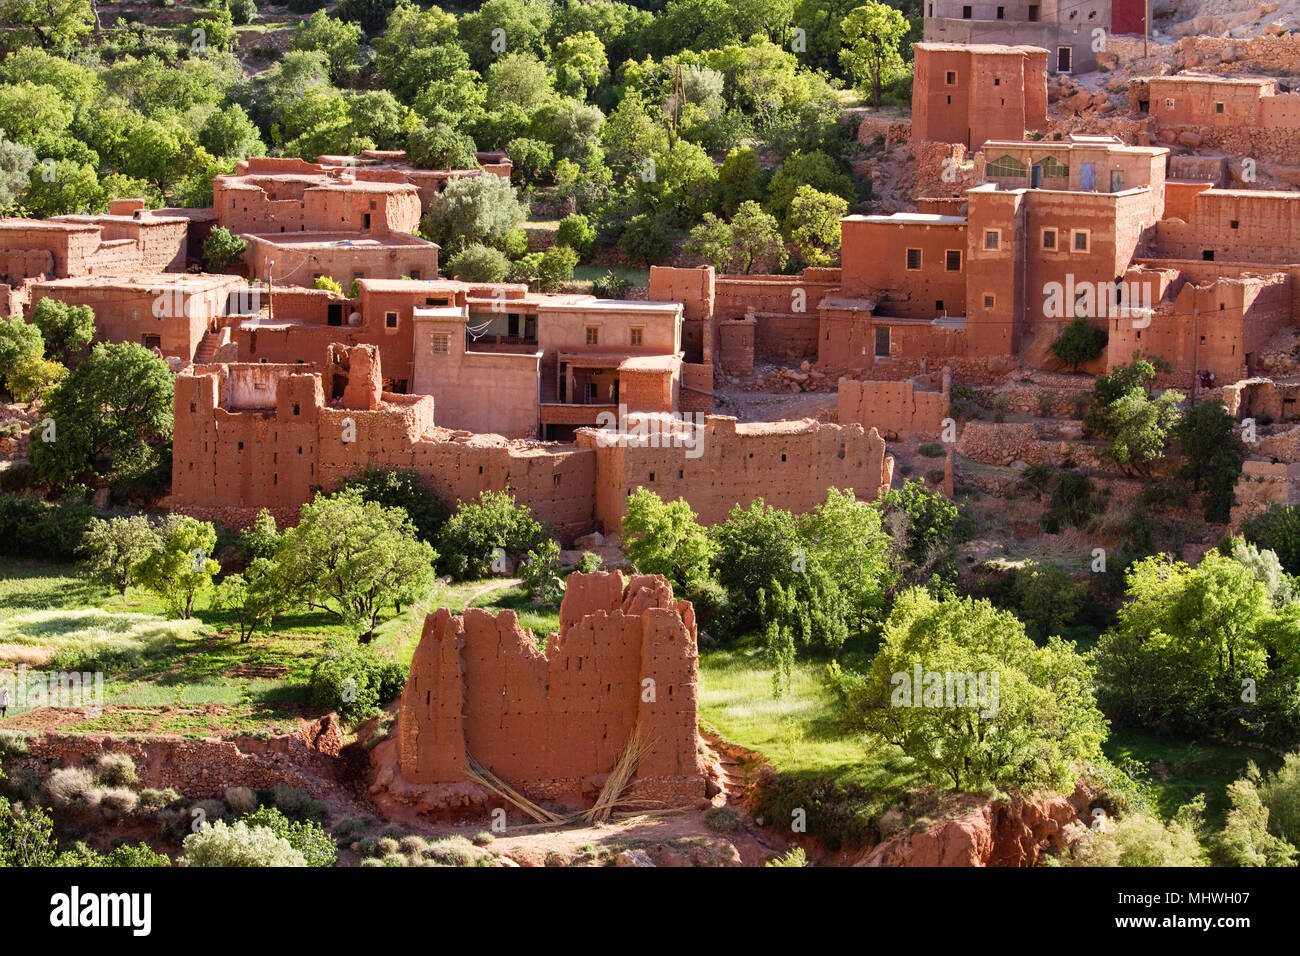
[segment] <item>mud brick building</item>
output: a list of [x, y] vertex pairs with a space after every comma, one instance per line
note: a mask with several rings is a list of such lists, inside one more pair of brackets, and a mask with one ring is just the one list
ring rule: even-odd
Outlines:
[[509, 181], [513, 167], [508, 155], [502, 151], [481, 151], [475, 154], [480, 167], [468, 169], [424, 169], [409, 165], [404, 150], [366, 150], [354, 156], [324, 155], [317, 158], [319, 164], [328, 167], [338, 167], [352, 171], [356, 178], [363, 181], [408, 183], [416, 187], [420, 197], [422, 209], [427, 212], [434, 197], [454, 180], [484, 175], [494, 175]]
[[[593, 530], [619, 532], [627, 495], [642, 485], [671, 498], [684, 495], [705, 522], [721, 521], [734, 503], [746, 504], [757, 496], [802, 513], [822, 502], [829, 487], [852, 488], [864, 499], [874, 499], [893, 473], [879, 434], [855, 424], [841, 426], [804, 421], [745, 425], [725, 416], [709, 416], [700, 423], [663, 415], [666, 425], [690, 430], [676, 439], [609, 443], [591, 429], [579, 429], [576, 443], [524, 441], [445, 428], [435, 421], [435, 398], [383, 392], [380, 352], [374, 345], [335, 349], [327, 372], [309, 372], [297, 365], [230, 363], [195, 368], [176, 377], [171, 507], [178, 512], [242, 527], [263, 508], [290, 522], [317, 487], [329, 488], [370, 464], [416, 471], [446, 503], [474, 499], [481, 491], [509, 489], [564, 541]], [[631, 416], [626, 433], [637, 434], [638, 416]]]
[[328, 276], [347, 288], [355, 278], [436, 277], [438, 246], [412, 235], [419, 225], [422, 208], [418, 188], [397, 176], [394, 181], [368, 179], [353, 170], [291, 159], [254, 158], [238, 163], [234, 174], [215, 177], [213, 207], [218, 224], [248, 241], [245, 258], [250, 275], [268, 282], [311, 287], [315, 278]]
[[1045, 130], [1047, 121], [1047, 51], [1036, 47], [987, 44], [929, 43], [914, 44], [912, 140], [915, 145], [933, 142], [958, 143], [973, 151], [990, 139], [1021, 140], [1027, 132]]
[[[544, 653], [508, 610], [497, 615], [473, 607], [458, 617], [443, 609], [428, 616], [402, 697], [395, 754], [379, 753], [379, 760], [396, 757], [394, 772], [384, 775], [385, 796], [431, 810], [446, 802], [443, 788], [459, 792], [465, 784], [468, 756], [531, 797], [593, 801], [636, 730], [648, 744], [627, 794], [671, 806], [692, 806], [705, 795], [705, 776], [696, 749], [698, 711], [696, 625], [692, 604], [676, 599], [663, 577], [637, 575], [625, 585], [619, 573], [573, 574], [560, 609], [560, 632], [549, 637]], [[496, 799], [486, 792], [476, 795], [479, 803]]]
[[95, 342], [134, 342], [187, 364], [210, 355], [221, 341], [221, 330], [229, 315], [242, 309], [255, 307], [258, 297], [236, 276], [175, 273], [163, 273], [155, 275], [93, 276], [35, 281], [28, 285], [32, 309], [45, 297], [78, 306], [90, 306], [95, 312]]
[[1088, 72], [1097, 68], [1098, 34], [1100, 30], [1101, 50], [1110, 34], [1142, 34], [1144, 30], [1144, 0], [924, 0], [924, 41], [959, 44], [1023, 44], [1045, 48], [1049, 52], [1048, 65], [1052, 73]]

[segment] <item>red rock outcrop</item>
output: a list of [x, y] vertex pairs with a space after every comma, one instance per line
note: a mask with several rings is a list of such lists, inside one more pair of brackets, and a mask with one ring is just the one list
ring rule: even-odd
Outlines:
[[1066, 825], [1081, 819], [1093, 799], [1093, 792], [1081, 783], [1069, 798], [1057, 795], [1044, 798], [1013, 798], [1008, 801], [989, 801], [956, 818], [945, 821], [923, 831], [902, 834], [875, 846], [853, 862], [857, 866], [948, 866], [1034, 866], [1048, 847], [1059, 849], [1066, 844]]

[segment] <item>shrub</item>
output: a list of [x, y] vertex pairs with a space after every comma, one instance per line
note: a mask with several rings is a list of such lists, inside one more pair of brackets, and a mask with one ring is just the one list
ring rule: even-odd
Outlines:
[[427, 843], [423, 837], [413, 834], [404, 836], [399, 839], [399, 849], [403, 854], [410, 855], [421, 856], [427, 847]]
[[481, 831], [472, 838], [473, 844], [477, 846], [485, 846], [490, 844], [495, 841], [495, 836], [490, 831]]
[[705, 812], [704, 819], [709, 828], [721, 833], [731, 833], [739, 829], [742, 823], [742, 815], [736, 810], [729, 807], [715, 807]]
[[378, 708], [399, 696], [407, 678], [407, 669], [398, 663], [384, 658], [369, 645], [359, 644], [343, 638], [337, 638], [326, 642], [322, 649], [322, 656], [313, 667], [309, 680], [309, 690], [313, 704], [336, 711], [344, 722], [355, 723], [372, 715]]
[[1081, 364], [1094, 360], [1102, 355], [1108, 342], [1108, 334], [1106, 330], [1092, 325], [1086, 318], [1078, 317], [1067, 325], [1049, 347], [1052, 354], [1061, 362], [1072, 366], [1073, 371], [1077, 372]]
[[289, 842], [265, 827], [250, 827], [243, 821], [230, 826], [220, 820], [184, 838], [182, 865], [200, 867], [305, 867], [307, 863], [302, 853], [291, 846]]
[[592, 293], [599, 298], [620, 299], [624, 297], [632, 286], [630, 281], [614, 275], [612, 271], [607, 271], [604, 276], [594, 280]]
[[556, 240], [558, 246], [566, 246], [573, 250], [579, 255], [585, 255], [590, 249], [596, 238], [596, 231], [585, 216], [575, 213], [565, 217], [559, 223]]
[[331, 833], [332, 839], [339, 845], [348, 845], [359, 840], [366, 828], [367, 824], [365, 819], [360, 817], [348, 817], [335, 826]]
[[446, 866], [468, 867], [477, 865], [483, 854], [468, 840], [462, 837], [450, 837], [432, 842], [424, 851], [424, 858]]
[[108, 819], [115, 819], [132, 813], [138, 805], [139, 797], [137, 793], [126, 787], [110, 787], [101, 790], [98, 795], [97, 803], [104, 815]]
[[254, 812], [258, 807], [258, 800], [254, 791], [249, 788], [241, 786], [236, 786], [225, 789], [225, 801], [236, 814], [244, 815]]
[[943, 444], [939, 442], [924, 442], [918, 448], [918, 453], [926, 457], [933, 458], [944, 457], [946, 454], [946, 450]]
[[400, 846], [399, 841], [391, 837], [380, 837], [376, 843], [375, 853], [379, 856], [386, 856], [400, 852]]
[[510, 273], [510, 262], [503, 252], [480, 243], [472, 243], [453, 255], [447, 260], [445, 272], [452, 277], [467, 282], [503, 282]]
[[337, 856], [334, 840], [327, 834], [319, 823], [314, 821], [291, 821], [279, 809], [264, 807], [247, 816], [244, 821], [249, 827], [263, 827], [285, 841], [295, 850], [301, 854], [308, 867], [329, 867], [335, 864]]
[[543, 527], [533, 517], [527, 506], [517, 504], [510, 491], [484, 491], [475, 501], [461, 502], [441, 530], [438, 547], [441, 568], [456, 577], [483, 577], [494, 571], [493, 563], [498, 548], [508, 556], [519, 556], [544, 541]]
[[323, 818], [327, 809], [324, 803], [311, 797], [305, 791], [287, 784], [276, 784], [274, 791], [274, 799], [275, 807], [289, 817], [300, 819], [311, 818]]
[[147, 788], [140, 791], [140, 805], [141, 809], [155, 810], [164, 808], [176, 803], [182, 799], [181, 794], [172, 787], [162, 789]]
[[129, 755], [120, 753], [106, 753], [99, 757], [96, 764], [96, 777], [99, 782], [108, 786], [118, 787], [131, 786], [139, 782], [139, 777], [133, 760]]
[[576, 570], [581, 573], [592, 573], [599, 570], [602, 565], [602, 560], [600, 556], [592, 552], [583, 552]]
[[24, 755], [28, 752], [29, 746], [28, 734], [20, 730], [0, 730], [0, 758], [6, 758]]
[[53, 771], [47, 778], [44, 785], [44, 794], [49, 805], [58, 810], [68, 810], [93, 806], [99, 795], [99, 791], [93, 774], [88, 767], [65, 767]]
[[329, 292], [336, 296], [343, 297], [343, 290], [341, 284], [330, 276], [322, 275], [315, 277], [313, 285], [316, 290]]
[[806, 854], [802, 847], [795, 847], [785, 855], [776, 857], [766, 862], [765, 867], [803, 867], [807, 866]]
[[1075, 846], [1073, 862], [1078, 865], [1115, 867], [1181, 867], [1206, 865], [1205, 856], [1197, 837], [1200, 813], [1205, 802], [1202, 795], [1196, 801], [1181, 808], [1172, 822], [1166, 824], [1154, 817], [1143, 814], [1130, 815], [1101, 831], [1092, 831]]

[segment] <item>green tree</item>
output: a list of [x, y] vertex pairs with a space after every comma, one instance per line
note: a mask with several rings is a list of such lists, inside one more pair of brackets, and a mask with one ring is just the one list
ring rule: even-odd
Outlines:
[[[330, 80], [341, 86], [347, 86], [355, 82], [357, 76], [363, 38], [361, 29], [357, 24], [330, 17], [324, 10], [316, 10], [308, 20], [300, 23], [291, 43], [291, 49], [323, 52], [328, 60]], [[412, 6], [403, 10], [414, 10]], [[391, 89], [392, 83], [385, 83]]]
[[205, 239], [203, 245], [203, 255], [209, 269], [216, 273], [224, 272], [241, 259], [247, 246], [246, 240], [233, 234], [223, 226], [215, 226]]
[[36, 159], [35, 151], [27, 146], [0, 137], [0, 213], [8, 214], [22, 197], [29, 181], [31, 169]]
[[336, 863], [338, 852], [333, 840], [324, 830], [319, 822], [312, 820], [291, 820], [275, 807], [260, 807], [242, 820], [250, 827], [268, 829], [303, 855], [306, 865], [310, 867], [332, 867]]
[[795, 191], [785, 222], [785, 230], [796, 253], [803, 262], [811, 266], [829, 266], [838, 258], [841, 241], [841, 221], [847, 215], [848, 203], [844, 198], [804, 186]]
[[45, 350], [43, 337], [38, 327], [23, 320], [22, 316], [14, 316], [7, 319], [0, 319], [0, 383], [6, 383], [6, 387], [13, 388], [10, 379], [25, 365], [43, 360]]
[[173, 430], [173, 378], [166, 362], [135, 343], [99, 343], [81, 364], [44, 398], [43, 413], [55, 424], [53, 433], [33, 443], [28, 455], [39, 476], [60, 488], [74, 481], [100, 475], [112, 481], [140, 478], [164, 463]]
[[776, 219], [767, 213], [754, 200], [741, 203], [730, 224], [733, 240], [733, 256], [745, 275], [756, 265], [766, 266], [770, 272], [783, 267], [789, 258]]
[[511, 184], [497, 176], [485, 174], [453, 180], [432, 199], [429, 214], [422, 224], [422, 231], [431, 239], [453, 252], [471, 243], [491, 243], [519, 225], [525, 219], [526, 209], [519, 201]]
[[510, 273], [510, 263], [507, 257], [498, 250], [480, 243], [473, 243], [466, 246], [447, 260], [444, 273], [461, 281], [474, 282], [503, 282]]
[[229, 613], [237, 626], [241, 643], [247, 643], [258, 629], [270, 629], [275, 618], [288, 604], [288, 597], [283, 590], [279, 570], [271, 559], [259, 557], [250, 562], [244, 573], [229, 573], [216, 585], [211, 602], [213, 608]]
[[591, 31], [584, 31], [569, 36], [556, 45], [552, 59], [560, 89], [569, 95], [584, 95], [592, 91], [610, 73], [604, 43]]
[[[1274, 504], [1265, 512], [1248, 517], [1242, 523], [1241, 530], [1245, 539], [1252, 544], [1275, 553], [1288, 574], [1300, 575], [1300, 506]], [[3, 370], [3, 351], [0, 345], [0, 371]]]
[[1097, 359], [1104, 353], [1108, 340], [1107, 330], [1095, 326], [1084, 317], [1077, 317], [1067, 325], [1050, 345], [1050, 351], [1061, 363], [1071, 365], [1073, 372], [1078, 372], [1080, 365]]
[[[431, 127], [422, 126], [409, 133], [406, 144], [407, 159], [415, 167], [427, 169], [471, 169], [479, 166], [476, 156], [477, 147], [472, 138], [465, 134], [457, 132], [446, 124], [438, 123]], [[481, 176], [476, 178], [498, 178]]]
[[1149, 723], [1182, 728], [1225, 728], [1269, 720], [1267, 709], [1242, 689], [1259, 687], [1258, 698], [1264, 700], [1273, 680], [1287, 680], [1285, 673], [1270, 679], [1268, 647], [1277, 624], [1266, 586], [1245, 566], [1215, 552], [1208, 552], [1196, 568], [1156, 556], [1133, 563], [1126, 572], [1126, 603], [1119, 609], [1117, 624], [1102, 635], [1094, 652], [1100, 697], [1109, 715], [1129, 723]]
[[298, 524], [284, 532], [274, 560], [286, 590], [316, 604], [358, 633], [361, 643], [370, 643], [384, 607], [413, 603], [428, 594], [435, 580], [433, 565], [439, 556], [428, 543], [419, 539], [406, 511], [363, 499], [360, 489], [350, 487], [334, 495], [320, 495], [302, 507]]
[[512, 162], [512, 177], [526, 186], [537, 186], [550, 179], [554, 160], [553, 150], [550, 144], [534, 139], [518, 137], [507, 142], [506, 151]]
[[734, 242], [732, 227], [711, 212], [704, 214], [702, 221], [691, 230], [683, 249], [687, 255], [700, 259], [705, 263], [712, 266], [719, 274], [724, 273], [732, 258], [732, 249]]
[[1220, 400], [1209, 400], [1193, 406], [1172, 429], [1173, 436], [1180, 442], [1186, 460], [1178, 470], [1177, 477], [1192, 482], [1193, 491], [1204, 491], [1203, 501], [1204, 517], [1208, 521], [1225, 525], [1230, 520], [1232, 507], [1236, 503], [1235, 488], [1242, 471], [1245, 454], [1233, 431], [1233, 418]]
[[130, 585], [136, 582], [142, 564], [157, 546], [157, 537], [147, 518], [142, 515], [130, 515], [103, 520], [98, 518], [92, 519], [79, 548], [84, 558], [83, 571], [91, 580], [110, 586], [124, 597]]
[[371, 464], [360, 471], [344, 479], [340, 484], [340, 490], [357, 487], [366, 501], [372, 501], [389, 508], [400, 508], [406, 513], [420, 538], [432, 545], [436, 540], [439, 529], [448, 516], [448, 509], [417, 472], [403, 469], [385, 469]]
[[1089, 666], [1070, 646], [1054, 638], [1043, 648], [1035, 647], [1014, 615], [970, 598], [937, 599], [921, 589], [913, 589], [900, 594], [884, 626], [884, 637], [864, 684], [847, 700], [848, 718], [872, 736], [895, 745], [915, 761], [933, 783], [967, 791], [993, 786], [1001, 788], [1070, 787], [1075, 781], [1078, 762], [1098, 759], [1107, 726], [1093, 699]]
[[619, 243], [625, 254], [631, 261], [642, 263], [648, 268], [657, 262], [662, 262], [671, 251], [670, 227], [664, 220], [646, 213], [642, 213], [630, 218], [620, 238]]
[[904, 481], [902, 488], [889, 490], [881, 499], [886, 519], [886, 525], [895, 543], [901, 575], [906, 584], [927, 584], [933, 576], [943, 581], [953, 580], [956, 573], [955, 557], [957, 547], [968, 537], [957, 506], [943, 495], [909, 479]]
[[88, 165], [69, 160], [57, 160], [52, 169], [40, 164], [33, 167], [24, 198], [24, 204], [29, 214], [37, 218], [47, 218], [57, 215], [101, 212], [107, 205], [106, 193], [94, 168]]
[[1081, 609], [1087, 592], [1087, 586], [1075, 581], [1056, 564], [1041, 565], [1031, 560], [1026, 560], [1017, 572], [1013, 589], [1018, 614], [1031, 635], [1040, 638], [1058, 635], [1071, 624]]
[[1217, 836], [1212, 845], [1212, 857], [1218, 866], [1296, 866], [1297, 848], [1269, 831], [1270, 812], [1260, 795], [1261, 775], [1253, 761], [1247, 767], [1246, 775], [1228, 786], [1228, 795], [1231, 808], [1228, 812], [1224, 829]]
[[74, 306], [49, 297], [40, 299], [32, 309], [31, 322], [40, 329], [49, 357], [66, 364], [84, 351], [93, 340], [95, 328], [95, 314], [90, 306]]
[[713, 566], [716, 579], [727, 594], [728, 618], [715, 621], [715, 628], [728, 637], [756, 630], [761, 634], [768, 660], [774, 668], [773, 689], [778, 696], [787, 684], [798, 647], [837, 650], [848, 637], [853, 611], [849, 600], [816, 551], [810, 551], [793, 513], [768, 506], [760, 497], [747, 508], [734, 506], [726, 522], [709, 529], [715, 550]]
[[554, 605], [558, 603], [563, 592], [563, 583], [560, 573], [560, 549], [558, 543], [551, 539], [547, 539], [536, 548], [529, 551], [520, 567], [520, 574], [524, 587], [536, 604], [545, 605]]
[[443, 527], [439, 539], [443, 570], [457, 577], [483, 577], [502, 568], [494, 566], [499, 556], [517, 557], [539, 545], [545, 539], [542, 525], [534, 519], [526, 506], [517, 504], [510, 491], [483, 491], [475, 500], [460, 503]]
[[871, 94], [873, 108], [880, 109], [883, 86], [904, 72], [905, 66], [900, 48], [909, 28], [907, 21], [899, 10], [884, 3], [869, 0], [856, 7], [841, 21], [840, 28], [847, 48], [840, 52], [841, 63], [854, 77], [862, 90]]
[[654, 491], [639, 487], [627, 500], [626, 511], [622, 520], [622, 531], [627, 554], [640, 573], [664, 575], [678, 592], [693, 590], [708, 581], [714, 547], [706, 529], [697, 522], [695, 514], [684, 498], [665, 503]]
[[1160, 368], [1152, 361], [1137, 359], [1131, 364], [1119, 366], [1095, 381], [1091, 407], [1085, 419], [1085, 427], [1110, 442], [1106, 454], [1127, 475], [1140, 474], [1149, 478], [1152, 464], [1163, 456], [1169, 434], [1182, 418], [1178, 407], [1185, 396], [1173, 390], [1167, 390], [1158, 397], [1152, 397], [1149, 388]]
[[758, 201], [762, 198], [761, 173], [757, 155], [751, 147], [736, 147], [731, 150], [723, 161], [718, 173], [718, 207], [727, 216], [733, 216], [741, 203], [750, 200]]
[[38, 46], [45, 50], [68, 48], [91, 32], [94, 22], [90, 0], [0, 0], [0, 26], [5, 27], [5, 46], [11, 50], [30, 45]]
[[858, 634], [865, 634], [880, 622], [895, 575], [890, 562], [891, 538], [882, 528], [882, 512], [874, 504], [857, 500], [852, 491], [830, 488], [825, 501], [803, 519], [800, 531], [810, 552], [832, 577], [850, 602], [853, 614], [852, 621]]
[[197, 593], [208, 586], [220, 567], [211, 557], [216, 545], [217, 537], [214, 525], [185, 516], [172, 514], [159, 525], [154, 527], [155, 541], [147, 556], [140, 562], [137, 573], [139, 585], [161, 597], [171, 614], [190, 619]]
[[796, 194], [802, 189], [810, 187], [822, 193], [838, 196], [847, 200], [854, 196], [854, 187], [852, 178], [842, 170], [838, 161], [822, 151], [805, 152], [797, 150], [789, 155], [773, 175], [769, 187], [768, 209], [778, 221], [784, 221], [788, 217]]
[[538, 262], [536, 284], [539, 291], [552, 293], [559, 292], [566, 283], [572, 280], [578, 261], [578, 254], [568, 246], [557, 245], [544, 250]]
[[569, 247], [580, 255], [584, 255], [589, 251], [596, 238], [596, 231], [585, 216], [578, 214], [570, 214], [561, 220], [558, 227], [556, 239], [557, 245]]

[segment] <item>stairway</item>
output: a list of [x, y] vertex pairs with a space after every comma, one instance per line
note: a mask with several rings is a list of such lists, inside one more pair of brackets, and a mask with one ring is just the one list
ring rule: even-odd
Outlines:
[[195, 351], [194, 364], [209, 364], [220, 345], [220, 333], [216, 331], [208, 331], [203, 336]]

